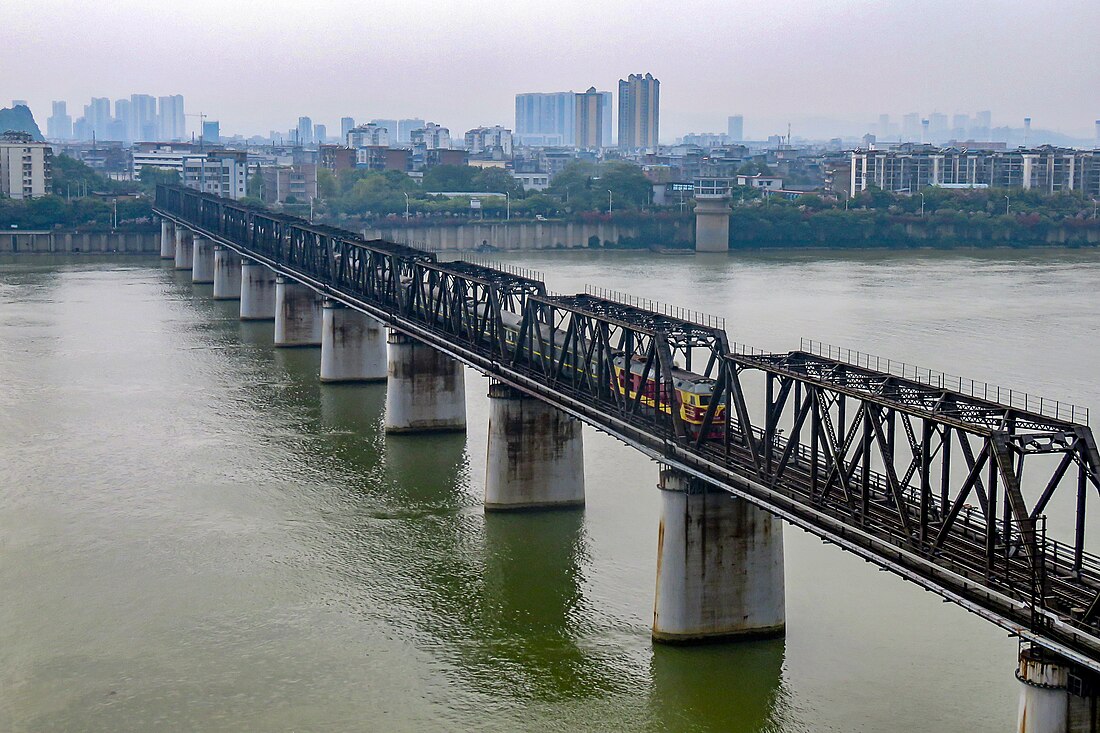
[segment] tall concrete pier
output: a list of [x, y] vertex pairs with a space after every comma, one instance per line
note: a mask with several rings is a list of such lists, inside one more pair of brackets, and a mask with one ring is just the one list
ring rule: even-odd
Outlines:
[[175, 232], [176, 228], [174, 222], [162, 218], [161, 222], [160, 259], [174, 259], [175, 255]]
[[212, 284], [214, 280], [215, 257], [214, 252], [214, 244], [212, 240], [200, 235], [193, 235], [193, 241], [192, 282], [196, 284]]
[[274, 344], [278, 347], [293, 347], [320, 346], [322, 338], [322, 297], [310, 287], [281, 276], [277, 276], [275, 294], [275, 323]]
[[240, 255], [233, 250], [221, 245], [214, 245], [214, 265], [213, 300], [240, 300], [242, 291], [242, 264]]
[[652, 636], [656, 642], [687, 643], [743, 638], [782, 636], [785, 626], [782, 521], [746, 501], [673, 469], [663, 469], [660, 478], [662, 508], [659, 534], [656, 591]]
[[276, 273], [265, 265], [243, 257], [241, 269], [241, 293], [240, 318], [245, 321], [260, 320], [274, 320], [276, 309], [275, 299], [276, 291]]
[[484, 506], [487, 511], [584, 506], [585, 496], [582, 432], [580, 421], [552, 406], [503, 384], [490, 384], [488, 395], [490, 402]]
[[388, 375], [386, 401], [385, 429], [388, 433], [464, 430], [466, 425], [464, 379], [462, 364], [432, 347], [397, 331], [391, 331], [388, 340]]
[[695, 210], [696, 224], [696, 244], [695, 248], [697, 252], [727, 252], [729, 248], [729, 221], [731, 212], [729, 204], [730, 199], [728, 194], [697, 194]]
[[193, 266], [193, 235], [191, 231], [177, 226], [175, 230], [174, 269], [179, 270], [191, 270]]
[[323, 307], [320, 370], [321, 382], [354, 382], [383, 381], [387, 379], [387, 335], [383, 324], [364, 313], [349, 308], [343, 304], [332, 300], [324, 300]]

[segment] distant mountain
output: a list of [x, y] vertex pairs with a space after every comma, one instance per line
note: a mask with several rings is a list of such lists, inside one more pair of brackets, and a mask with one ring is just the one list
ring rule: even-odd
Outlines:
[[10, 108], [0, 108], [0, 134], [7, 131], [16, 131], [30, 133], [36, 141], [42, 141], [44, 138], [28, 107], [24, 105], [20, 105]]

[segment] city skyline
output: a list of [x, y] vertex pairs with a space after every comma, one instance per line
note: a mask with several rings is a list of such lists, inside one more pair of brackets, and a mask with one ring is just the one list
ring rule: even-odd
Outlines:
[[[489, 31], [446, 3], [432, 14], [448, 21], [426, 23], [413, 5], [382, 1], [376, 13], [385, 20], [347, 39], [321, 31], [345, 5], [333, 2], [287, 26], [282, 12], [256, 14], [247, 9], [198, 1], [190, 14], [164, 18], [158, 9], [126, 0], [111, 10], [118, 22], [103, 24], [91, 9], [73, 3], [45, 0], [37, 12], [11, 18], [12, 38], [0, 51], [0, 64], [15, 71], [9, 95], [28, 101], [37, 119], [46, 119], [53, 100], [67, 100], [72, 115], [91, 94], [116, 100], [138, 89], [172, 89], [188, 98], [190, 109], [220, 121], [223, 134], [263, 134], [305, 114], [337, 130], [339, 118], [425, 117], [459, 131], [511, 122], [515, 95], [528, 89], [613, 89], [617, 80], [642, 68], [662, 80], [661, 142], [669, 142], [689, 132], [722, 132], [729, 114], [745, 114], [745, 137], [757, 139], [785, 131], [788, 121], [806, 137], [829, 137], [845, 126], [864, 128], [886, 109], [900, 115], [912, 110], [995, 111], [994, 125], [1018, 125], [1028, 115], [1037, 127], [1091, 140], [1098, 110], [1090, 110], [1080, 91], [1100, 87], [1100, 70], [1085, 45], [1060, 43], [1062, 28], [1100, 25], [1100, 6], [1079, 0], [1063, 3], [1060, 23], [1050, 23], [1049, 13], [1025, 3], [976, 2], [969, 10], [981, 19], [983, 38], [1009, 37], [1027, 27], [1031, 47], [1059, 48], [1059, 63], [1037, 63], [1029, 54], [993, 55], [982, 44], [964, 43], [974, 24], [943, 25], [940, 18], [958, 13], [944, 0], [908, 7], [852, 0], [823, 7], [780, 7], [750, 0], [734, 8], [691, 1], [673, 7], [642, 7], [613, 2], [598, 6], [567, 2], [548, 9], [532, 4], [515, 4]], [[177, 32], [197, 58], [215, 58], [235, 72], [223, 82], [215, 75], [198, 73], [173, 53], [151, 54], [153, 40], [141, 29], [158, 27], [157, 39]], [[707, 53], [708, 69], [691, 53], [674, 53], [676, 47], [705, 30], [728, 34], [721, 51]], [[270, 74], [273, 50], [291, 44], [297, 61], [274, 81]], [[906, 33], [871, 34], [852, 44], [852, 24], [905, 27]], [[48, 36], [68, 53], [41, 55], [30, 40]], [[584, 55], [561, 56], [565, 32]], [[943, 46], [945, 34], [956, 40], [949, 55], [931, 52]], [[243, 34], [240, 43], [224, 44], [226, 28]], [[200, 18], [219, 17], [217, 34]], [[81, 31], [93, 23], [101, 30], [97, 36]], [[440, 74], [441, 58], [456, 72]], [[198, 118], [189, 118], [188, 133], [198, 128]], [[105, 82], [103, 67], [118, 69]]]

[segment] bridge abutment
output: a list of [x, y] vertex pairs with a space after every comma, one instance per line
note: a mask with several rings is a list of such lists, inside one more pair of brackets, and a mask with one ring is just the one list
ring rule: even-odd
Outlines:
[[196, 284], [212, 284], [215, 278], [214, 274], [215, 263], [214, 244], [212, 240], [200, 235], [193, 235], [192, 282]]
[[240, 300], [242, 291], [242, 263], [240, 255], [233, 250], [222, 245], [214, 245], [213, 300]]
[[322, 338], [322, 321], [321, 296], [312, 288], [277, 274], [275, 292], [275, 322], [274, 345], [278, 347], [307, 347], [320, 346]]
[[697, 252], [729, 252], [729, 222], [731, 213], [729, 196], [725, 195], [705, 194], [697, 194], [696, 199], [695, 211], [696, 223], [696, 239], [695, 248]]
[[657, 642], [692, 643], [781, 636], [785, 631], [785, 615], [782, 522], [764, 510], [675, 469], [662, 469], [660, 483], [662, 506], [658, 548], [657, 578], [652, 637]]
[[160, 253], [160, 259], [171, 260], [175, 258], [175, 245], [176, 241], [175, 237], [176, 225], [171, 221], [167, 219], [161, 219], [161, 226]]
[[1020, 683], [1020, 693], [1017, 730], [1021, 733], [1095, 733], [1100, 730], [1100, 708], [1097, 697], [1099, 679], [1096, 675], [1053, 653], [1034, 646], [1021, 648], [1016, 676]]
[[484, 506], [486, 511], [499, 511], [583, 506], [585, 501], [582, 426], [579, 420], [546, 403], [503, 384], [491, 383], [488, 392], [490, 405]]
[[179, 270], [191, 270], [193, 266], [193, 233], [183, 227], [177, 226], [175, 230], [174, 265], [174, 269]]
[[384, 326], [380, 322], [366, 314], [332, 300], [325, 300], [323, 305], [320, 370], [321, 382], [355, 382], [384, 381], [387, 377], [387, 339]]
[[242, 257], [241, 276], [241, 291], [240, 318], [245, 321], [264, 320], [275, 320], [275, 308], [276, 273], [264, 264]]
[[466, 425], [464, 378], [462, 364], [432, 347], [397, 331], [391, 331], [388, 340], [388, 371], [385, 424], [386, 431], [391, 433], [410, 432], [453, 431], [464, 430]]

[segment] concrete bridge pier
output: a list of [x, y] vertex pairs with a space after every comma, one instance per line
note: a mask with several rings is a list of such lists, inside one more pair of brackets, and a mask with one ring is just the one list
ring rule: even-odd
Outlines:
[[214, 269], [215, 265], [214, 244], [212, 240], [200, 235], [193, 235], [193, 241], [192, 282], [196, 284], [213, 284], [215, 277]]
[[376, 319], [336, 301], [326, 299], [323, 304], [321, 344], [320, 377], [321, 382], [357, 382], [384, 381], [387, 377], [387, 339], [384, 326]]
[[170, 260], [175, 258], [175, 245], [176, 241], [175, 237], [176, 227], [173, 221], [162, 219], [161, 224], [160, 257], [162, 259]]
[[656, 591], [652, 637], [656, 642], [693, 643], [782, 636], [785, 629], [785, 617], [782, 522], [765, 511], [675, 469], [662, 469], [660, 479], [662, 506], [659, 534]]
[[696, 227], [696, 240], [695, 251], [700, 252], [729, 252], [729, 222], [731, 213], [729, 196], [722, 194], [697, 194], [695, 207]]
[[305, 347], [320, 346], [322, 339], [322, 297], [312, 288], [277, 274], [275, 293], [275, 322], [274, 343], [275, 347]]
[[432, 347], [391, 329], [388, 339], [388, 375], [386, 401], [385, 430], [391, 433], [465, 430], [466, 424], [463, 364]]
[[179, 270], [191, 270], [193, 266], [193, 233], [178, 225], [175, 229], [174, 269]]
[[488, 392], [490, 403], [484, 507], [486, 511], [577, 507], [585, 504], [582, 429], [580, 421], [541, 400], [529, 396], [504, 384], [491, 383]]
[[241, 292], [240, 317], [243, 321], [266, 320], [274, 320], [276, 311], [275, 299], [276, 283], [276, 273], [264, 264], [242, 257], [241, 274]]
[[213, 281], [213, 300], [240, 300], [242, 293], [242, 261], [240, 255], [233, 250], [222, 245], [214, 245]]
[[1100, 677], [1053, 653], [1036, 646], [1021, 647], [1016, 675], [1021, 684], [1017, 728], [1020, 733], [1095, 733], [1100, 730], [1100, 706], [1097, 699], [1100, 692]]

